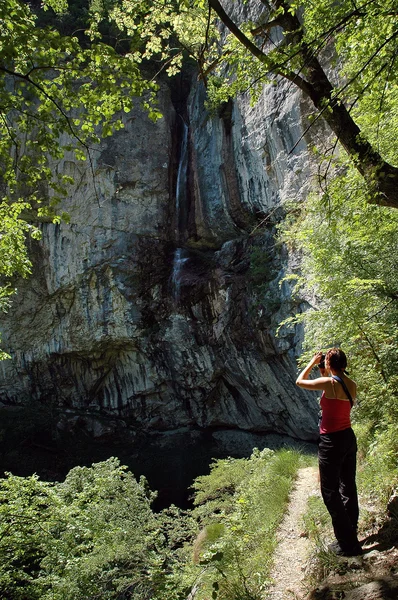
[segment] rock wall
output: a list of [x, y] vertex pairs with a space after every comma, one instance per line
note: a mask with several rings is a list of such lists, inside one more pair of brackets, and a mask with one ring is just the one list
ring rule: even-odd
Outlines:
[[[154, 124], [138, 108], [126, 117], [125, 129], [104, 141], [94, 160], [95, 180], [87, 165], [66, 159], [60, 167], [76, 179], [63, 208], [70, 214], [70, 225], [42, 224], [43, 240], [32, 243], [33, 277], [19, 285], [18, 297], [8, 315], [2, 316], [2, 345], [13, 357], [0, 364], [0, 401], [6, 406], [25, 405], [32, 402], [54, 407], [58, 414], [57, 434], [74, 426], [78, 414], [90, 435], [99, 437], [121, 426], [132, 434], [177, 435], [184, 431], [192, 441], [199, 432], [206, 432], [216, 440], [221, 453], [229, 451], [237, 432], [245, 437], [247, 449], [260, 436], [275, 434], [301, 440], [316, 439], [317, 402], [314, 396], [296, 387], [296, 357], [300, 350], [301, 331], [275, 333], [279, 322], [296, 310], [287, 282], [279, 285], [291, 257], [275, 243], [275, 225], [283, 216], [284, 201], [302, 201], [308, 192], [313, 168], [303, 135], [307, 107], [298, 92], [282, 81], [276, 86], [265, 86], [258, 103], [253, 107], [245, 95], [225, 106], [219, 115], [209, 114], [204, 107], [205, 89], [193, 78], [188, 97], [173, 105], [169, 86], [164, 82], [158, 95], [163, 118]], [[259, 256], [264, 256], [258, 273], [252, 268]], [[183, 151], [187, 160], [182, 168]]]

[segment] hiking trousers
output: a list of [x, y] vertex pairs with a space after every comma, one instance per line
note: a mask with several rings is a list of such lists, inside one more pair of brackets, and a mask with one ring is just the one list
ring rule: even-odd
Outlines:
[[321, 434], [318, 449], [321, 491], [324, 502], [331, 516], [335, 536], [342, 550], [349, 550], [358, 546], [357, 527], [359, 512], [356, 482], [356, 456], [357, 448], [356, 437], [351, 427], [344, 430], [327, 434]]

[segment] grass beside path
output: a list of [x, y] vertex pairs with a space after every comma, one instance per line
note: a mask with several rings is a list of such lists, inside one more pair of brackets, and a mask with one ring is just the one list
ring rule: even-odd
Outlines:
[[277, 531], [285, 514], [292, 488], [299, 468], [304, 465], [305, 459], [298, 451], [284, 449], [277, 451], [266, 449], [262, 451], [255, 450], [249, 459], [228, 459], [215, 461], [209, 475], [198, 478], [194, 485], [196, 492], [194, 513], [203, 525], [194, 547], [196, 575], [194, 600], [264, 600], [271, 583], [270, 575], [274, 559], [274, 552], [278, 542]]

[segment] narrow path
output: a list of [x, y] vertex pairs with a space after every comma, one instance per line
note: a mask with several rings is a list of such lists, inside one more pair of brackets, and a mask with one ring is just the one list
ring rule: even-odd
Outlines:
[[302, 535], [303, 529], [302, 516], [306, 511], [308, 496], [319, 493], [318, 472], [315, 467], [308, 467], [299, 470], [297, 479], [291, 495], [287, 512], [278, 532], [278, 545], [275, 553], [274, 564], [271, 574], [271, 578], [275, 583], [269, 590], [267, 599], [272, 600], [301, 600], [303, 596], [302, 582], [309, 549], [309, 540]]

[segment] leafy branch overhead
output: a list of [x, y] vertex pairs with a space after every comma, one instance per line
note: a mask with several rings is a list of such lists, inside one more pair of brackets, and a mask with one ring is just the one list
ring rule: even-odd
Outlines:
[[[92, 170], [92, 156], [100, 140], [122, 127], [121, 112], [130, 112], [137, 97], [154, 120], [160, 116], [154, 105], [157, 86], [154, 82], [146, 81], [139, 69], [134, 53], [118, 54], [114, 48], [97, 39], [87, 31], [85, 44], [74, 35], [63, 35], [53, 26], [39, 26], [37, 17], [28, 5], [18, 0], [4, 0], [0, 5], [0, 160], [2, 180], [0, 256], [1, 260], [0, 276], [10, 277], [14, 274], [25, 276], [30, 268], [24, 243], [24, 234], [40, 236], [39, 228], [31, 224], [46, 220], [59, 221], [62, 216], [56, 215], [55, 207], [73, 180], [56, 167], [68, 151], [78, 160], [89, 159]], [[66, 3], [49, 0], [43, 5], [61, 11], [67, 8]]]

